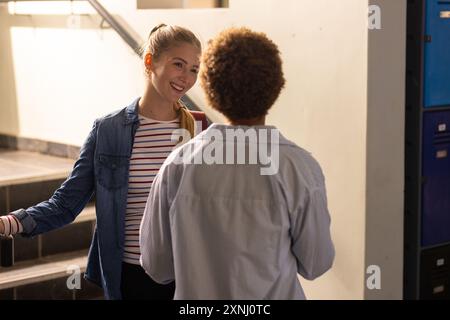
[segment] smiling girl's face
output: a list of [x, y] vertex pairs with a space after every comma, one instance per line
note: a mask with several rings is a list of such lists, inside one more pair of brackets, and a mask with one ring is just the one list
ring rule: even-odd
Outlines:
[[150, 80], [153, 86], [162, 99], [168, 102], [174, 103], [178, 101], [196, 82], [199, 69], [201, 52], [199, 48], [189, 43], [181, 43], [174, 46], [161, 54], [156, 60], [152, 61], [150, 69]]

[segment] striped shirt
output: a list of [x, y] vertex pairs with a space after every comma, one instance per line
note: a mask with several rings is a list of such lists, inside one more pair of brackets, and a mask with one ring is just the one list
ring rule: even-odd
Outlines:
[[6, 236], [10, 236], [14, 235], [23, 231], [23, 227], [22, 225], [14, 215], [6, 215], [0, 217], [0, 221], [3, 223], [4, 229], [4, 233], [0, 234]]
[[179, 141], [172, 141], [171, 136], [174, 130], [179, 129], [180, 123], [180, 118], [170, 121], [156, 121], [139, 115], [140, 125], [136, 132], [130, 161], [128, 193], [125, 221], [125, 236], [124, 253], [123, 262], [140, 265], [139, 229], [149, 192], [154, 178], [165, 160]]

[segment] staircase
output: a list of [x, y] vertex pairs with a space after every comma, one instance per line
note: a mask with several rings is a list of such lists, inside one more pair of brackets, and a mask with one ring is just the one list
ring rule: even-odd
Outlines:
[[[87, 256], [95, 225], [95, 208], [93, 202], [89, 204], [73, 223], [64, 227], [30, 239], [18, 236], [13, 240], [1, 240], [0, 254], [2, 258], [0, 270], [0, 300], [9, 299], [19, 300], [26, 299], [76, 300], [83, 299], [102, 299], [103, 293], [102, 289], [84, 280], [83, 275], [86, 268]], [[31, 152], [6, 149], [0, 149], [0, 216], [21, 208], [27, 208], [40, 202], [49, 199], [66, 178], [72, 169], [75, 160]], [[81, 272], [79, 286], [73, 273], [79, 270]]]

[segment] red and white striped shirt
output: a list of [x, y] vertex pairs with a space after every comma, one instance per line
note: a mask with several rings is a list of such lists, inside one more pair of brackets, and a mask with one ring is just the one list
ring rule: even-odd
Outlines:
[[171, 152], [178, 143], [178, 141], [171, 141], [172, 132], [180, 127], [180, 122], [179, 118], [171, 121], [156, 121], [139, 115], [140, 125], [136, 132], [132, 153], [130, 160], [128, 194], [125, 221], [125, 236], [124, 253], [123, 262], [139, 265], [140, 252], [139, 243], [139, 230], [148, 195], [153, 181], [161, 166]]
[[0, 217], [1, 222], [3, 222], [4, 228], [4, 233], [1, 235], [9, 236], [16, 235], [14, 234], [20, 233], [24, 230], [22, 225], [14, 215], [6, 215]]

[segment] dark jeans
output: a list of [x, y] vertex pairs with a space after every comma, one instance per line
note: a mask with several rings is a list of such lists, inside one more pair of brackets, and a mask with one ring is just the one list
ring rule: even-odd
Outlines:
[[175, 282], [164, 285], [159, 284], [151, 279], [151, 277], [145, 273], [144, 269], [140, 266], [126, 263], [122, 263], [122, 268], [121, 291], [123, 300], [172, 300], [175, 292]]

